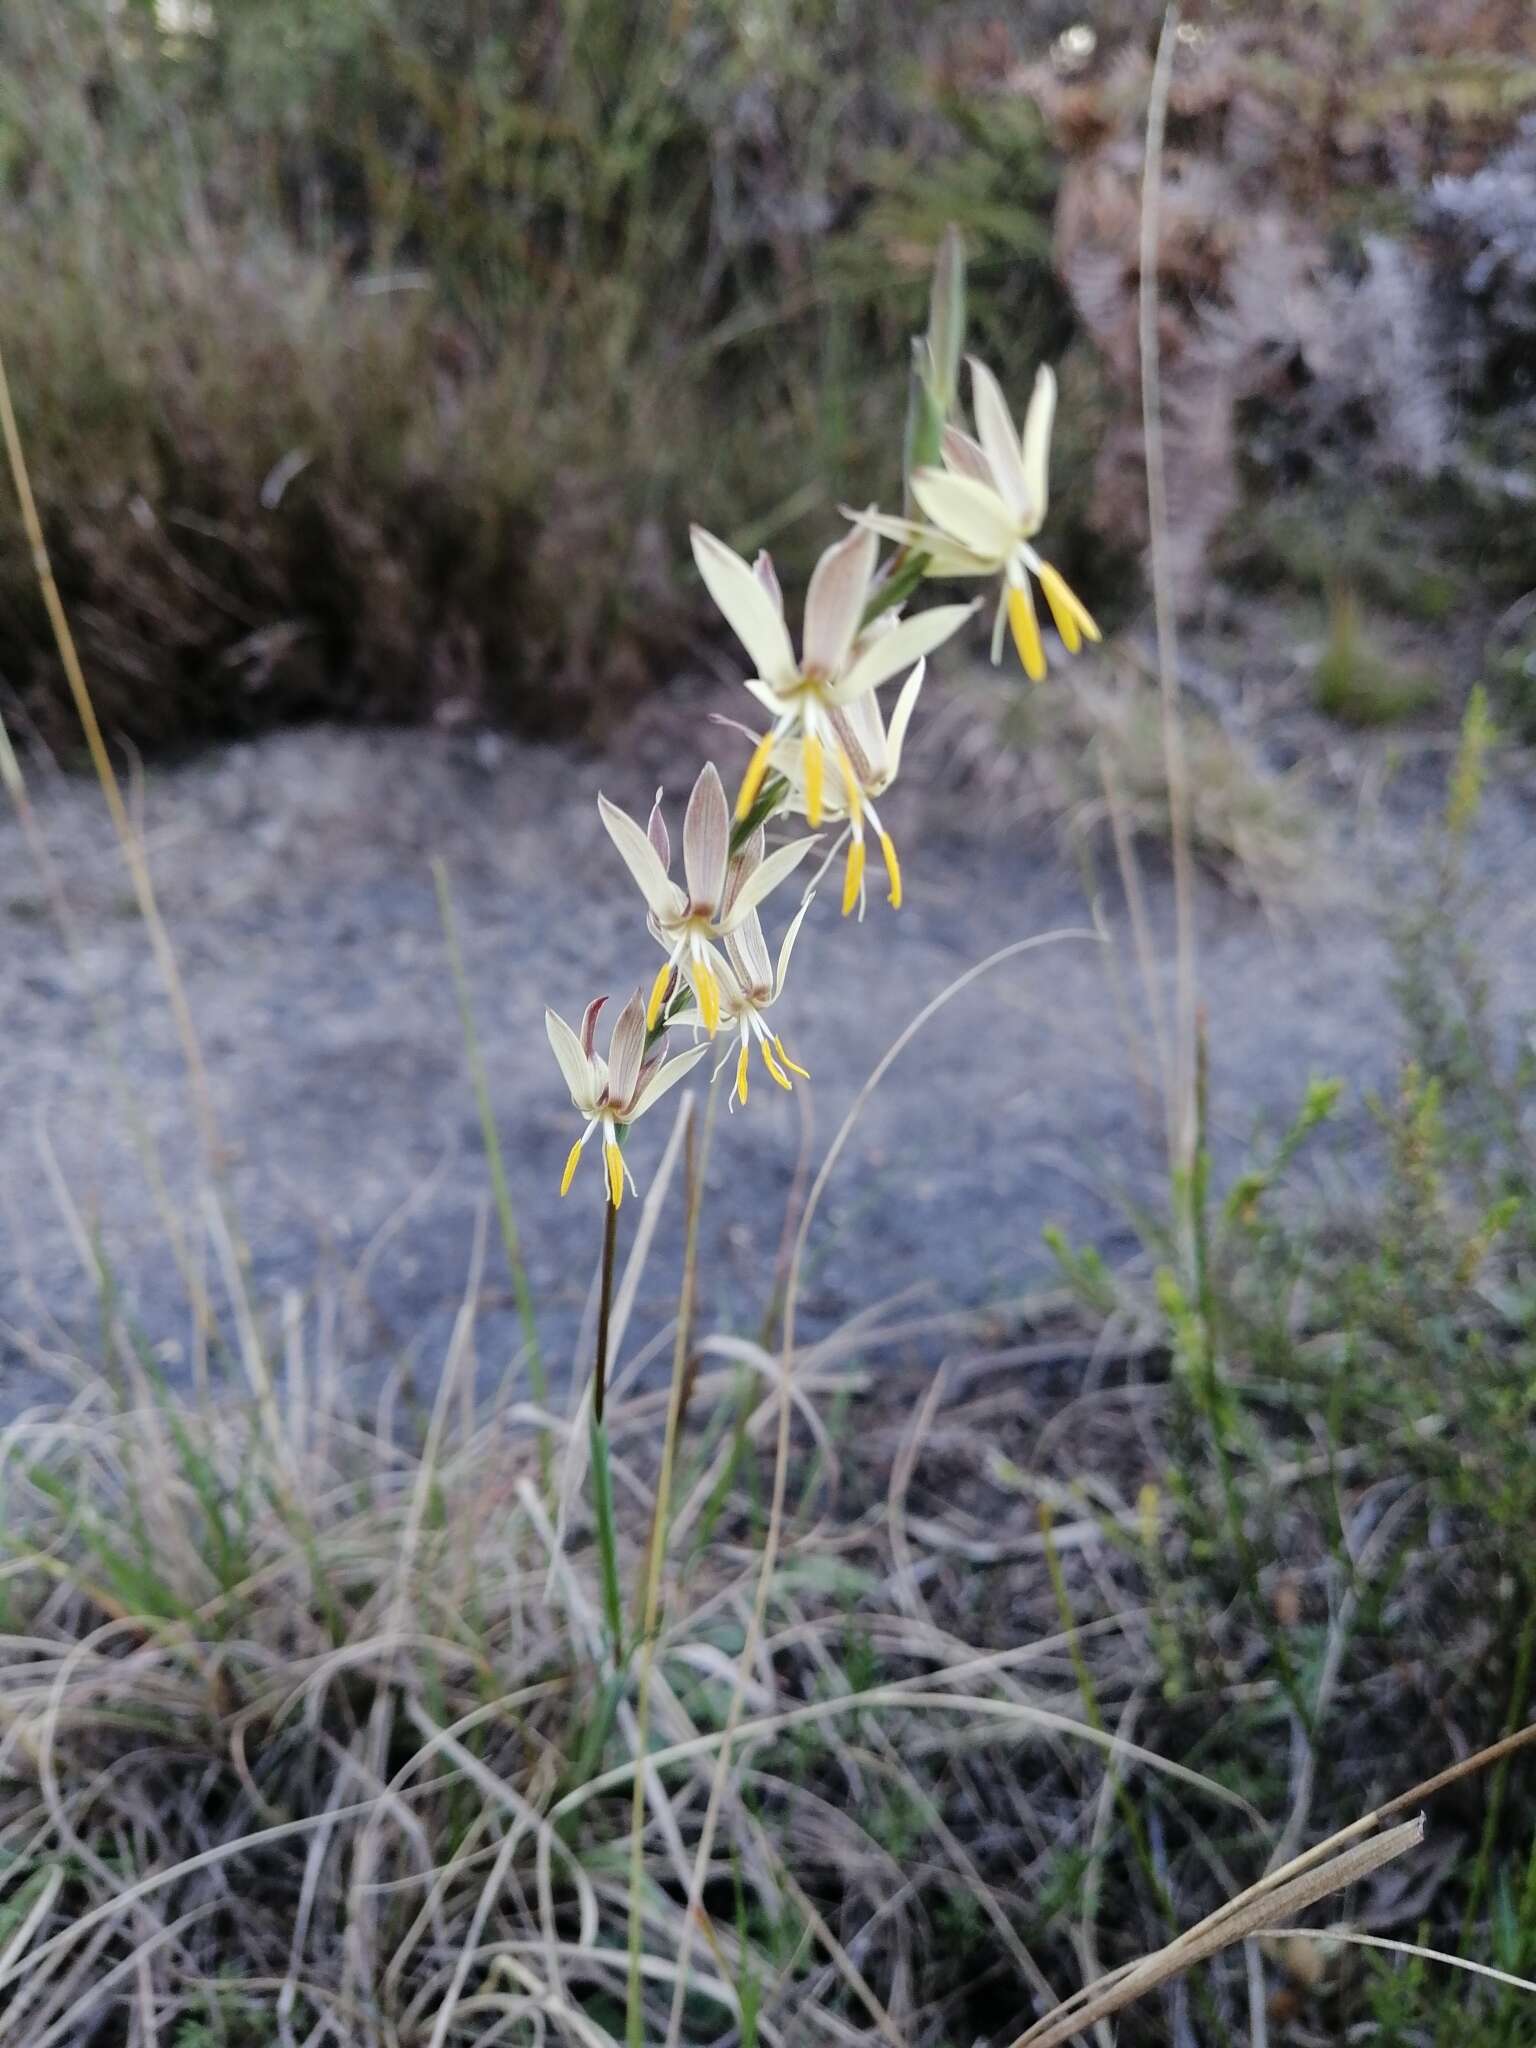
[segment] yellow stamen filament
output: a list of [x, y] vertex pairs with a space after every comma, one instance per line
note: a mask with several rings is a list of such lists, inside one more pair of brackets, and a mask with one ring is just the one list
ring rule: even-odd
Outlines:
[[750, 760], [739, 791], [735, 809], [735, 817], [739, 822], [748, 815], [759, 792], [767, 771], [772, 749], [774, 736], [771, 731], [759, 740]]
[[759, 1043], [764, 1063], [770, 1075], [781, 1088], [792, 1091], [792, 1084], [779, 1065], [767, 1040], [763, 1039]]
[[1057, 570], [1048, 564], [1041, 563], [1038, 570], [1039, 579], [1061, 636], [1070, 651], [1076, 652], [1079, 641], [1069, 633], [1066, 621], [1070, 620], [1075, 632], [1088, 641], [1097, 642], [1103, 637], [1092, 616]]
[[672, 973], [672, 965], [670, 961], [663, 964], [657, 975], [653, 984], [647, 1008], [646, 1021], [648, 1031], [654, 1029]]
[[837, 749], [837, 762], [843, 784], [849, 818], [856, 826], [862, 820], [863, 798], [859, 781], [847, 752], [839, 745]]
[[749, 1042], [743, 1038], [740, 1048], [737, 1066], [735, 1094], [744, 1107], [748, 1100]]
[[713, 970], [705, 960], [695, 960], [691, 967], [691, 975], [702, 1021], [708, 1035], [712, 1038], [717, 1034], [720, 1018], [720, 1002], [718, 982]]
[[865, 844], [862, 838], [853, 838], [849, 846], [842, 901], [842, 915], [849, 915], [859, 900], [863, 884], [866, 854]]
[[892, 908], [900, 909], [903, 898], [903, 887], [901, 870], [893, 843], [888, 832], [881, 830], [879, 837], [889, 885], [889, 902]]
[[1029, 678], [1036, 682], [1043, 680], [1047, 672], [1042, 640], [1032, 598], [1027, 586], [1009, 586], [1007, 597], [1008, 615], [1014, 641], [1022, 665]]
[[560, 1194], [563, 1198], [568, 1192], [584, 1147], [584, 1139], [578, 1139], [570, 1150], [565, 1166], [560, 1187]]
[[824, 751], [821, 739], [807, 733], [803, 746], [803, 770], [805, 786], [806, 814], [809, 824], [814, 828], [820, 826], [823, 809]]
[[806, 1079], [810, 1078], [808, 1071], [794, 1062], [786, 1053], [781, 1038], [775, 1035], [773, 1042], [778, 1058], [784, 1067]]
[[621, 1204], [624, 1188], [624, 1171], [621, 1151], [616, 1143], [608, 1142], [604, 1147], [610, 1198], [613, 1207], [617, 1209]]

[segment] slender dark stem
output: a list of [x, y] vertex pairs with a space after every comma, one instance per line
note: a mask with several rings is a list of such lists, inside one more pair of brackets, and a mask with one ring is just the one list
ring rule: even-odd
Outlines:
[[601, 1425], [604, 1418], [610, 1323], [615, 1263], [618, 1211], [617, 1206], [610, 1200], [604, 1203], [605, 1214], [601, 1277], [601, 1287], [593, 1384], [592, 1417], [594, 1424]]

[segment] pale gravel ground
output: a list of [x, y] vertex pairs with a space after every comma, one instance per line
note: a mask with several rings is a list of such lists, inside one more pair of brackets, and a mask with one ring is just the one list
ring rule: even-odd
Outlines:
[[[292, 732], [149, 775], [143, 806], [155, 870], [212, 1074], [254, 1299], [270, 1313], [285, 1287], [341, 1301], [340, 1344], [360, 1392], [408, 1355], [429, 1380], [462, 1289], [485, 1171], [428, 863], [447, 860], [532, 1282], [556, 1357], [566, 1358], [589, 1277], [599, 1209], [595, 1170], [561, 1204], [553, 1196], [573, 1126], [540, 1026], [546, 999], [574, 1020], [589, 993], [624, 993], [655, 967], [631, 887], [596, 820], [596, 787], [640, 809], [662, 772], [680, 794], [706, 741], [674, 711], [651, 714], [604, 765], [574, 752], [423, 732]], [[1139, 1095], [1097, 946], [1075, 939], [1016, 961], [945, 1009], [899, 1062], [859, 1123], [817, 1225], [807, 1303], [813, 1327], [908, 1288], [941, 1310], [1003, 1299], [1051, 1279], [1040, 1228], [1052, 1219], [1114, 1258], [1135, 1248], [1117, 1191], [1156, 1199], [1159, 1139]], [[877, 899], [863, 928], [841, 922], [829, 889], [807, 923], [781, 1028], [815, 1083], [793, 1103], [760, 1080], [747, 1113], [722, 1122], [709, 1183], [706, 1255], [710, 1312], [746, 1329], [759, 1313], [808, 1102], [818, 1159], [854, 1092], [903, 1023], [960, 972], [1009, 939], [1089, 921], [1080, 872], [1042, 825], [998, 833], [993, 819], [916, 787], [891, 808], [907, 860], [909, 904], [895, 916]], [[186, 1370], [187, 1311], [80, 992], [14, 820], [0, 825], [5, 945], [0, 961], [0, 1273], [11, 1407], [38, 1390], [41, 1353], [93, 1328], [78, 1231], [99, 1233], [129, 1311], [175, 1372]], [[1379, 912], [1412, 873], [1415, 833], [1443, 769], [1424, 764], [1369, 821], [1345, 819], [1325, 890], [1278, 916], [1207, 882], [1200, 892], [1202, 991], [1211, 1026], [1214, 1115], [1221, 1153], [1234, 1160], [1259, 1124], [1283, 1124], [1312, 1073], [1344, 1075], [1353, 1103], [1326, 1156], [1318, 1191], [1339, 1200], [1373, 1170], [1362, 1090], [1389, 1085], [1399, 1053]], [[115, 1021], [126, 1082], [185, 1202], [198, 1183], [190, 1103], [176, 1041], [93, 787], [38, 772], [39, 813], [87, 939], [84, 972]], [[1504, 1017], [1536, 1002], [1530, 958], [1530, 798], [1517, 775], [1495, 794], [1477, 839]], [[637, 1338], [665, 1318], [679, 1258], [676, 1229], [663, 1230], [641, 1299]], [[516, 1338], [493, 1254], [480, 1336], [482, 1370], [499, 1370]], [[632, 1157], [642, 1178], [660, 1156], [665, 1117], [637, 1130]], [[1158, 933], [1171, 927], [1169, 888], [1154, 859], [1146, 879]]]

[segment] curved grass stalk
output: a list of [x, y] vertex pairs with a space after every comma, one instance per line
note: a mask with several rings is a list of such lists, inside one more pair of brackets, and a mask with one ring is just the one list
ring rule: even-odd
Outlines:
[[[503, 1248], [511, 1276], [528, 1362], [528, 1377], [533, 1396], [541, 1407], [548, 1406], [548, 1380], [539, 1339], [535, 1311], [523, 1256], [481, 1048], [451, 898], [447, 865], [440, 856], [434, 856], [431, 864], [448, 959], [458, 1007], [466, 1057], [477, 1106]], [[549, 1486], [550, 1444], [548, 1431], [539, 1432], [541, 1480]]]
[[1407, 1941], [1372, 1935], [1344, 1927], [1328, 1927], [1320, 1929], [1278, 1926], [1265, 1931], [1275, 1938], [1301, 1938], [1313, 1941], [1337, 1941], [1434, 1962], [1512, 1988], [1536, 1994], [1536, 1982], [1475, 1960]]
[[1173, 1085], [1166, 1107], [1170, 1170], [1177, 1186], [1189, 1186], [1196, 1144], [1195, 1043], [1197, 974], [1190, 786], [1180, 705], [1180, 685], [1176, 609], [1169, 560], [1169, 521], [1162, 435], [1158, 262], [1164, 133], [1179, 20], [1178, 0], [1171, 0], [1163, 19], [1149, 95], [1145, 145], [1139, 240], [1138, 334], [1151, 570], [1161, 711], [1161, 730], [1168, 790], [1176, 924], [1176, 1014], [1170, 1061]]
[[208, 1168], [214, 1172], [222, 1154], [206, 1068], [180, 969], [158, 903], [142, 839], [129, 814], [116, 773], [108, 753], [55, 578], [30, 480], [3, 355], [0, 351], [0, 427], [37, 581], [93, 768], [101, 788], [174, 1019], [192, 1089], [198, 1126]]

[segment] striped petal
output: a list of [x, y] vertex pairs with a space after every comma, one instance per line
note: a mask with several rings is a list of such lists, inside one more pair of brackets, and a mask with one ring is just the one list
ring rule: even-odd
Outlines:
[[605, 995], [593, 999], [585, 1009], [579, 1034], [582, 1051], [589, 1060], [594, 1056], [595, 1034], [598, 1018], [608, 999]]
[[656, 852], [664, 870], [669, 870], [671, 857], [670, 839], [662, 808], [663, 790], [658, 787], [647, 826], [647, 836]]
[[810, 579], [805, 605], [803, 645], [803, 667], [831, 677], [838, 674], [846, 661], [861, 619], [878, 552], [878, 537], [862, 525], [822, 554]]
[[668, 1061], [659, 1068], [641, 1091], [630, 1109], [628, 1121], [633, 1122], [653, 1107], [657, 1100], [686, 1075], [711, 1050], [707, 1041]]
[[646, 1035], [646, 1008], [641, 992], [637, 989], [624, 1006], [614, 1024], [609, 1053], [609, 1098], [618, 1106], [627, 1104], [638, 1088]]
[[757, 575], [736, 553], [702, 527], [694, 526], [691, 535], [694, 558], [710, 594], [746, 650], [760, 679], [781, 689], [793, 681], [798, 671], [782, 613]]
[[854, 664], [844, 679], [827, 694], [831, 703], [846, 704], [933, 651], [959, 629], [977, 608], [974, 604], [936, 607], [907, 619], [873, 641]]
[[834, 737], [860, 785], [866, 788], [873, 783], [884, 763], [886, 751], [886, 735], [878, 699], [874, 691], [866, 691], [846, 706], [833, 708], [828, 714]]
[[784, 604], [782, 590], [771, 556], [766, 549], [760, 549], [753, 563], [753, 571], [782, 619], [784, 612]]
[[683, 832], [683, 864], [690, 900], [695, 908], [713, 910], [720, 902], [724, 887], [730, 835], [730, 814], [721, 780], [713, 762], [707, 762], [696, 780], [685, 817]]
[[902, 750], [908, 725], [925, 677], [926, 660], [920, 660], [905, 681], [895, 705], [887, 738], [885, 764], [886, 786], [894, 782], [899, 772]]
[[776, 1001], [783, 992], [794, 947], [802, 925], [811, 905], [815, 899], [815, 891], [808, 893], [787, 930], [781, 944], [773, 980], [773, 1000]]
[[1026, 487], [1025, 523], [1027, 532], [1033, 533], [1044, 523], [1048, 504], [1048, 463], [1056, 400], [1056, 382], [1053, 371], [1046, 365], [1038, 370], [1026, 417], [1022, 451], [1023, 469]]
[[583, 1051], [577, 1035], [553, 1009], [545, 1009], [545, 1021], [548, 1040], [576, 1107], [584, 1108], [594, 1094], [592, 1066]]
[[994, 574], [998, 566], [997, 561], [963, 547], [950, 535], [932, 526], [891, 515], [875, 513], [855, 513], [844, 507], [842, 512], [856, 523], [926, 558], [925, 575], [933, 579]]
[[819, 842], [814, 838], [805, 838], [777, 850], [766, 858], [745, 881], [721, 927], [722, 932], [736, 929], [745, 919], [800, 863], [808, 852]]
[[1027, 516], [1029, 495], [1019, 436], [1005, 398], [993, 374], [979, 359], [969, 357], [973, 406], [979, 439], [992, 473], [992, 482], [1017, 522]]
[[729, 864], [721, 910], [723, 916], [728, 917], [744, 883], [763, 861], [766, 845], [766, 835], [762, 826], [758, 826], [737, 851]]
[[942, 457], [945, 467], [954, 473], [965, 476], [989, 486], [993, 484], [993, 474], [986, 455], [980, 444], [956, 426], [946, 426], [941, 443]]
[[970, 478], [932, 470], [915, 471], [911, 481], [913, 494], [924, 513], [946, 534], [995, 568], [1003, 563], [1019, 539], [1017, 523], [997, 491]]
[[771, 997], [773, 986], [773, 970], [760, 920], [755, 912], [751, 912], [727, 934], [724, 941], [727, 959], [743, 995], [762, 1001]]
[[674, 918], [685, 907], [682, 893], [670, 879], [647, 835], [624, 811], [599, 794], [598, 803], [603, 823], [653, 913], [664, 919]]
[[860, 527], [902, 545], [925, 551], [927, 540], [941, 541], [945, 538], [919, 522], [893, 515], [870, 511], [857, 511], [843, 505], [840, 510], [844, 516]]

